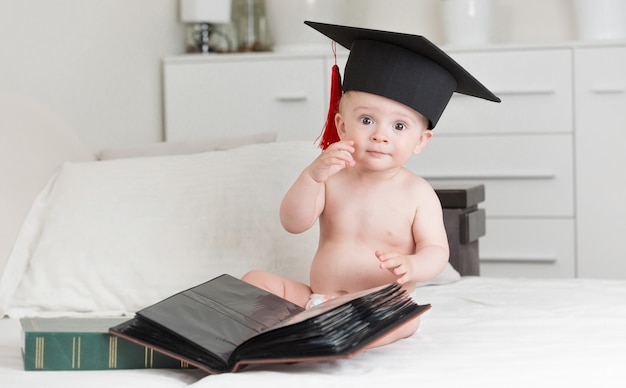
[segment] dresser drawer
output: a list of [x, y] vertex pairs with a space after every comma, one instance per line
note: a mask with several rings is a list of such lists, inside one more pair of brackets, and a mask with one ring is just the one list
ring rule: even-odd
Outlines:
[[480, 272], [482, 276], [533, 277], [561, 277], [570, 278], [575, 276], [574, 227], [574, 221], [571, 217], [564, 219], [488, 219], [486, 225], [486, 235], [480, 239]]
[[571, 135], [449, 136], [435, 136], [422, 152], [412, 158], [406, 166], [415, 173], [425, 178], [436, 186], [442, 183], [455, 185], [484, 184], [486, 193], [483, 205], [487, 212], [487, 217], [503, 216], [527, 217], [532, 216], [569, 217], [573, 216], [574, 203], [573, 196], [573, 156]]
[[249, 57], [240, 60], [234, 55], [220, 57], [214, 60], [201, 61], [197, 60], [165, 62], [164, 69], [165, 133], [167, 141], [190, 140], [206, 137], [246, 135], [259, 132], [276, 131], [278, 141], [302, 139], [314, 141], [321, 131], [326, 116], [327, 98], [319, 81], [325, 78], [325, 58], [273, 58], [261, 57], [251, 61]]
[[449, 54], [493, 92], [503, 100], [499, 104], [455, 93], [435, 130], [442, 133], [535, 133], [562, 132], [569, 133], [573, 132], [572, 113], [572, 55], [570, 49], [553, 49], [549, 50], [531, 50], [476, 52], [453, 52]]

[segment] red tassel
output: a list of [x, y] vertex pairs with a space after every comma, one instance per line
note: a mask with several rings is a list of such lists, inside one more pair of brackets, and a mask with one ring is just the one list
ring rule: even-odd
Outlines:
[[342, 94], [342, 88], [341, 77], [338, 65], [334, 64], [332, 71], [329, 108], [326, 123], [323, 132], [318, 139], [321, 138], [319, 146], [323, 151], [331, 144], [340, 141], [335, 123], [335, 117], [338, 112], [339, 104]]

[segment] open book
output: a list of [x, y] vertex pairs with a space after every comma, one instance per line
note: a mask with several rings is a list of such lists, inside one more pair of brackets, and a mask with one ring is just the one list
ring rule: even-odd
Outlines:
[[307, 310], [275, 295], [228, 275], [222, 275], [207, 282], [172, 296], [137, 312], [135, 317], [109, 329], [110, 333], [153, 349], [210, 373], [234, 372], [248, 364], [312, 361], [351, 357], [372, 342], [429, 309], [431, 305], [419, 305], [396, 283], [338, 297]]

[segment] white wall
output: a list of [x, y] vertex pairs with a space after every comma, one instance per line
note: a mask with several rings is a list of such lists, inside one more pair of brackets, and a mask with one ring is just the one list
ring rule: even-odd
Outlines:
[[178, 10], [176, 0], [0, 0], [0, 90], [32, 97], [50, 106], [64, 116], [72, 127], [77, 129], [84, 141], [96, 148], [125, 144], [134, 144], [157, 141], [162, 137], [161, 74], [160, 59], [164, 56], [182, 53], [184, 49], [184, 30], [177, 20]]
[[[178, 21], [178, 0], [0, 0], [0, 91], [27, 95], [48, 105], [62, 114], [88, 144], [98, 148], [159, 141], [162, 137], [161, 67], [160, 58], [184, 53], [184, 28]], [[575, 36], [571, 0], [496, 0], [496, 43], [540, 43], [570, 40]], [[338, 0], [348, 6], [344, 22], [365, 27], [387, 29], [425, 35], [441, 45], [444, 41], [440, 24], [439, 0]], [[306, 2], [313, 0], [288, 0]]]
[[[494, 43], [518, 43], [555, 42], [573, 39], [575, 35], [572, 0], [494, 0]], [[424, 35], [437, 44], [445, 44], [445, 38], [441, 23], [441, 0], [348, 0], [355, 4], [362, 4], [367, 3], [367, 7], [360, 7], [360, 17], [364, 24], [371, 28], [386, 29]]]

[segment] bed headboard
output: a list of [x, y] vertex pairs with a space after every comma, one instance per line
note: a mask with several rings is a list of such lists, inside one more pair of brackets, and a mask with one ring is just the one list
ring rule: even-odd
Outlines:
[[28, 97], [0, 93], [0, 215], [0, 273], [2, 273], [16, 237], [34, 199], [60, 164], [66, 161], [82, 161], [95, 160], [95, 154], [79, 140], [74, 131], [58, 113]]

